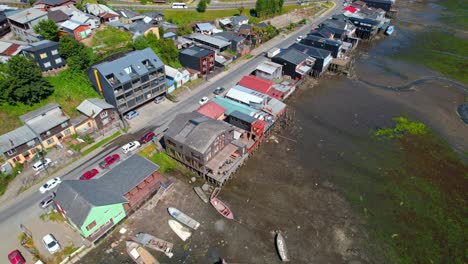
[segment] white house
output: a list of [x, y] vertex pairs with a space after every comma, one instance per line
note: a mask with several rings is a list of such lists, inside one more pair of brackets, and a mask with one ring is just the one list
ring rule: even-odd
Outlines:
[[99, 4], [90, 4], [88, 2], [85, 6], [88, 13], [98, 17], [105, 22], [114, 22], [119, 20], [120, 15], [105, 5]]
[[175, 84], [179, 87], [181, 86], [190, 80], [190, 73], [186, 70], [185, 69], [181, 71], [166, 65], [165, 66], [166, 78], [169, 79], [173, 80]]

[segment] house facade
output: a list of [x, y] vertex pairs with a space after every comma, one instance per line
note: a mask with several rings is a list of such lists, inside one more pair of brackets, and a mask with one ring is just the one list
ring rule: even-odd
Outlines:
[[305, 38], [300, 41], [301, 44], [304, 44], [313, 47], [330, 51], [333, 57], [336, 58], [340, 57], [344, 50], [343, 42], [339, 40], [335, 40], [322, 38], [317, 36], [308, 34]]
[[214, 70], [215, 62], [215, 52], [212, 50], [202, 48], [197, 46], [193, 46], [183, 50], [179, 52], [179, 60], [184, 67], [200, 72], [201, 75], [205, 75], [212, 72]]
[[282, 76], [282, 65], [272, 62], [268, 61], [258, 65], [256, 69], [255, 75], [260, 78], [267, 80], [271, 80], [281, 78]]
[[11, 26], [11, 29], [15, 34], [19, 38], [24, 41], [30, 42], [34, 42], [40, 40], [41, 36], [39, 34], [35, 33], [33, 27], [38, 24], [42, 20], [47, 19], [47, 12], [34, 8], [28, 8], [30, 9], [25, 9], [18, 12], [12, 13], [7, 15], [7, 18]]
[[42, 41], [31, 43], [30, 47], [23, 49], [23, 55], [27, 57], [32, 58], [43, 72], [51, 70], [58, 69], [64, 67], [66, 63], [65, 59], [61, 58], [58, 51], [59, 46], [58, 42], [54, 42], [49, 40], [42, 40]]
[[245, 44], [245, 37], [241, 36], [238, 35], [232, 32], [222, 32], [214, 35], [214, 37], [230, 43], [229, 49], [242, 55], [243, 55], [247, 54], [250, 50], [250, 48], [246, 45]]
[[251, 75], [247, 76], [245, 76], [239, 81], [239, 85], [256, 91], [267, 95], [271, 97], [279, 100], [283, 100], [287, 92], [281, 89], [275, 89], [279, 86], [275, 86], [275, 83], [269, 80], [264, 79]]
[[317, 48], [310, 46], [298, 43], [293, 43], [289, 48], [298, 50], [298, 51], [302, 52], [315, 59], [315, 61], [312, 68], [312, 75], [318, 77], [323, 74], [327, 70], [333, 59], [333, 58], [330, 51], [322, 49]]
[[79, 41], [88, 38], [93, 33], [89, 25], [83, 24], [80, 22], [75, 21], [71, 20], [67, 20], [61, 24], [61, 30], [66, 33], [73, 38], [74, 38]]
[[118, 112], [123, 113], [127, 112], [145, 103], [166, 92], [166, 78], [164, 68], [164, 64], [150, 48], [145, 48], [147, 49], [130, 52], [119, 58], [92, 66], [88, 71], [88, 77], [94, 87], [99, 94], [104, 97], [106, 101], [115, 107]]
[[140, 206], [158, 191], [164, 191], [171, 183], [159, 174], [159, 166], [144, 158], [138, 155], [133, 155], [99, 178], [87, 181], [73, 180], [66, 180], [62, 182], [57, 190], [54, 201], [59, 211], [66, 220], [86, 239], [92, 242], [95, 242]]
[[165, 65], [166, 78], [169, 79], [173, 80], [175, 85], [178, 87], [182, 87], [181, 86], [189, 81], [190, 81], [190, 75], [188, 71], [184, 70], [180, 71], [167, 65]]
[[309, 56], [297, 50], [288, 48], [288, 49], [282, 51], [278, 54], [272, 58], [272, 61], [279, 64], [283, 66], [283, 75], [287, 75], [292, 79], [297, 80], [301, 79], [308, 74], [309, 74], [316, 60]]
[[21, 127], [0, 136], [0, 151], [2, 156], [14, 167], [17, 163], [23, 163], [28, 161], [32, 159], [38, 150], [40, 150], [40, 142], [34, 133], [29, 127], [25, 126], [21, 126]]
[[77, 2], [74, 0], [37, 0], [31, 5], [35, 8], [41, 9], [45, 11], [48, 11], [50, 8], [62, 6], [72, 6]]
[[118, 120], [118, 119], [114, 110], [114, 106], [109, 104], [103, 100], [98, 98], [91, 98], [83, 101], [77, 108], [78, 111], [83, 114], [86, 118], [80, 122], [79, 126], [75, 125], [76, 133], [85, 132], [91, 130], [100, 130], [111, 125], [114, 122]]
[[7, 18], [4, 11], [0, 11], [0, 38], [11, 31], [11, 28]]
[[215, 37], [211, 36], [204, 35], [199, 33], [195, 33], [188, 36], [186, 37], [196, 43], [200, 46], [204, 48], [213, 50], [217, 52], [221, 52], [224, 51], [230, 47], [231, 43]]
[[105, 5], [101, 4], [93, 4], [87, 3], [86, 5], [85, 3], [85, 8], [88, 13], [100, 18], [100, 22], [103, 23], [115, 22], [119, 20], [120, 15]]

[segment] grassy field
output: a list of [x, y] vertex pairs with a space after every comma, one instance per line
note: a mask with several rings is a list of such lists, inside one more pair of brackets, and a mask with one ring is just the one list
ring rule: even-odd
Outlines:
[[166, 154], [167, 153], [162, 152], [160, 153], [155, 153], [151, 156], [149, 158], [151, 161], [160, 166], [159, 172], [162, 173], [166, 173], [164, 172], [170, 171], [175, 169], [177, 165], [177, 162]]
[[356, 156], [355, 162], [337, 172], [347, 177], [339, 177], [348, 200], [365, 219], [371, 238], [369, 247], [379, 247], [375, 240], [385, 245], [377, 251], [379, 255], [383, 254], [388, 263], [464, 263], [466, 252], [465, 241], [468, 224], [466, 217], [466, 190], [468, 186], [468, 167], [447, 143], [423, 124], [411, 121], [405, 124], [398, 121], [398, 125], [390, 130], [380, 130], [378, 139], [373, 142], [367, 142]]
[[19, 119], [19, 116], [45, 105], [51, 102], [55, 102], [60, 105], [67, 115], [68, 114], [71, 118], [75, 117], [79, 114], [76, 109], [76, 108], [85, 98], [98, 97], [98, 94], [95, 92], [84, 73], [71, 73], [67, 71], [63, 71], [57, 76], [45, 78], [54, 86], [54, 93], [47, 99], [39, 103], [32, 105], [18, 104], [14, 105], [6, 104], [0, 104], [0, 134], [2, 134], [12, 130], [22, 125]]
[[464, 0], [439, 0], [438, 3], [447, 9], [443, 12], [441, 12], [441, 17], [442, 21], [455, 28], [464, 29], [468, 28], [468, 1]]
[[132, 44], [132, 36], [130, 33], [121, 31], [121, 30], [111, 27], [104, 27], [103, 29], [99, 29], [91, 39], [91, 46], [95, 52], [99, 55], [104, 55], [101, 57], [105, 57], [113, 53], [128, 49]]
[[397, 58], [410, 62], [424, 65], [440, 72], [451, 78], [467, 83], [468, 83], [468, 40], [459, 38], [450, 33], [446, 32], [429, 31], [418, 35], [410, 48], [397, 55]]

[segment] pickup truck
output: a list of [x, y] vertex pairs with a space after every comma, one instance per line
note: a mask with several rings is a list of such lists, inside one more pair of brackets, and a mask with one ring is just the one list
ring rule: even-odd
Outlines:
[[109, 156], [104, 159], [104, 161], [100, 162], [99, 165], [102, 169], [104, 169], [108, 167], [112, 164], [120, 160], [120, 156], [118, 154], [114, 154], [110, 156]]

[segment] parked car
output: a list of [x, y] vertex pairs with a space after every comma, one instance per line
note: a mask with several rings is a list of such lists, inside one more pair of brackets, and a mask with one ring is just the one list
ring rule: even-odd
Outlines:
[[143, 137], [142, 136], [140, 140], [141, 144], [142, 144], [146, 143], [153, 139], [153, 138], [155, 135], [155, 133], [153, 132], [147, 132]]
[[43, 199], [40, 203], [41, 204], [39, 204], [41, 208], [46, 208], [53, 203], [53, 199], [54, 199], [56, 195], [57, 194], [53, 193], [52, 194]]
[[108, 167], [112, 164], [120, 160], [120, 156], [118, 154], [114, 154], [112, 155], [107, 157], [98, 165], [103, 169], [104, 169]]
[[225, 90], [226, 89], [222, 87], [218, 87], [212, 92], [216, 95], [218, 95], [224, 92]]
[[48, 250], [50, 254], [52, 254], [56, 253], [61, 249], [59, 244], [58, 242], [52, 234], [48, 234], [42, 238], [42, 241], [45, 246]]
[[39, 171], [44, 169], [49, 166], [52, 162], [53, 161], [49, 158], [45, 158], [44, 160], [41, 160], [33, 164], [32, 169], [35, 171]]
[[139, 114], [140, 113], [135, 110], [133, 110], [129, 112], [124, 116], [129, 120], [130, 120], [138, 116]]
[[208, 102], [209, 98], [208, 100], [208, 97], [204, 97], [200, 99], [199, 104], [202, 105], [203, 105]]
[[296, 39], [297, 42], [300, 42], [303, 38], [302, 34], [300, 37], [299, 35]]
[[83, 180], [88, 180], [92, 178], [100, 172], [98, 170], [93, 168], [93, 169], [89, 170], [91, 171], [87, 171], [78, 179]]
[[10, 263], [15, 264], [24, 264], [26, 263], [25, 259], [22, 254], [19, 250], [15, 249], [15, 250], [11, 252], [8, 254], [8, 258], [10, 262]]
[[162, 102], [166, 99], [166, 97], [162, 95], [163, 96], [159, 96], [154, 99], [154, 103], [158, 104]]
[[122, 150], [124, 154], [125, 154], [129, 152], [133, 151], [137, 149], [141, 146], [139, 142], [137, 141], [132, 141], [134, 142], [130, 142], [123, 146], [122, 145]]
[[58, 176], [47, 181], [44, 185], [40, 187], [39, 191], [43, 194], [51, 190], [57, 186], [57, 185], [61, 183], [61, 180]]

